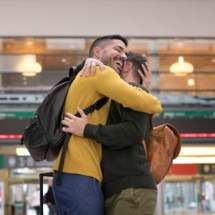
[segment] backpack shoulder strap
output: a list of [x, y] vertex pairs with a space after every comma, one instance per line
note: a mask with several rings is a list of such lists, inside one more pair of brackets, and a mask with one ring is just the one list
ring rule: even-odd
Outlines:
[[69, 70], [69, 77], [73, 79], [74, 79], [74, 76], [75, 78], [77, 74], [83, 69], [85, 63], [85, 59], [83, 62], [76, 67], [71, 67]]
[[[60, 185], [61, 181], [61, 176], [63, 168], [66, 152], [69, 142], [71, 136], [72, 135], [67, 133], [64, 141], [62, 152], [59, 165], [58, 169], [57, 178], [57, 185]], [[83, 110], [86, 115], [88, 115], [88, 114], [93, 112], [94, 110], [98, 110], [104, 105], [105, 105], [108, 100], [108, 98], [106, 97], [104, 97], [100, 99], [92, 105], [88, 107]], [[74, 116], [76, 116], [80, 117], [80, 114], [78, 113]]]

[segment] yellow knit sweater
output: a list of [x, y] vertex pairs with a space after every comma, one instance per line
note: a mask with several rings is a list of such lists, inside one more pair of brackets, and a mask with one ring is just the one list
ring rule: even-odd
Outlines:
[[[70, 87], [67, 96], [65, 106], [65, 112], [69, 112], [75, 114], [77, 111], [77, 107], [83, 109], [91, 105], [101, 98], [105, 96], [120, 103], [125, 107], [128, 107], [137, 111], [146, 112], [150, 114], [155, 113], [160, 113], [162, 110], [161, 105], [157, 98], [136, 87], [131, 86], [122, 80], [116, 72], [106, 65], [104, 70], [101, 72], [97, 66], [95, 76], [91, 77], [87, 77], [78, 75]], [[78, 174], [94, 177], [101, 182], [102, 180], [102, 173], [100, 167], [102, 152], [101, 145], [93, 139], [89, 139], [72, 135], [69, 142], [64, 163], [63, 172]], [[110, 104], [109, 100], [100, 110], [96, 110], [92, 113], [88, 115], [88, 122], [94, 124], [106, 124]], [[60, 153], [54, 165], [54, 170], [58, 169], [61, 153]]]

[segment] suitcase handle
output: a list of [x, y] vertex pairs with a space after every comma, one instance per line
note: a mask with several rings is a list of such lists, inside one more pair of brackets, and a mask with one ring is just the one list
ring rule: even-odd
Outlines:
[[45, 173], [40, 173], [39, 175], [40, 189], [40, 215], [43, 215], [43, 177], [53, 177], [53, 172], [47, 172]]

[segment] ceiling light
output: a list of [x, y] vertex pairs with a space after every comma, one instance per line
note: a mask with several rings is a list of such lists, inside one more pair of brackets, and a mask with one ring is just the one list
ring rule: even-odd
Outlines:
[[189, 73], [192, 73], [194, 71], [194, 67], [191, 63], [187, 62], [185, 62], [183, 57], [181, 56], [179, 56], [178, 61], [178, 62], [172, 64], [169, 69], [170, 72], [175, 74], [178, 75], [185, 75]]
[[208, 164], [210, 163], [214, 164], [215, 162], [215, 158], [214, 156], [212, 157], [179, 157], [174, 160], [173, 159], [173, 164], [206, 164], [204, 163]]
[[213, 146], [182, 146], [179, 156], [174, 160], [173, 161], [174, 164], [184, 164], [201, 163], [215, 163], [215, 147]]
[[16, 148], [16, 154], [19, 156], [30, 156], [29, 151], [28, 152], [27, 148], [18, 148], [20, 147]]
[[26, 77], [32, 77], [36, 76], [37, 73], [33, 72], [23, 72], [22, 75]]
[[195, 86], [195, 80], [193, 79], [188, 79], [187, 84], [187, 85], [191, 87], [191, 86]]
[[34, 71], [37, 73], [41, 73], [42, 69], [42, 67], [40, 63], [36, 62], [34, 66]]
[[27, 71], [22, 73], [23, 76], [30, 77], [36, 76], [37, 73], [41, 73], [42, 69], [41, 63], [40, 65], [38, 62], [35, 62], [33, 66], [34, 66], [32, 71]]
[[202, 146], [193, 147], [191, 146], [184, 146], [181, 148], [180, 155], [181, 156], [214, 156], [215, 158], [215, 147], [213, 146], [206, 146], [208, 147]]

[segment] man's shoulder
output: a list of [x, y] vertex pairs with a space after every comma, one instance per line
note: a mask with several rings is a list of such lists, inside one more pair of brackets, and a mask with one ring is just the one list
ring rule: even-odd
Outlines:
[[100, 70], [100, 67], [98, 66], [96, 66], [96, 73], [100, 73], [104, 75], [107, 73], [108, 74], [118, 75], [116, 71], [110, 67], [106, 65], [104, 66], [104, 70]]
[[147, 92], [148, 92], [148, 89], [139, 84], [133, 82], [129, 82], [130, 85], [141, 88], [142, 89]]

